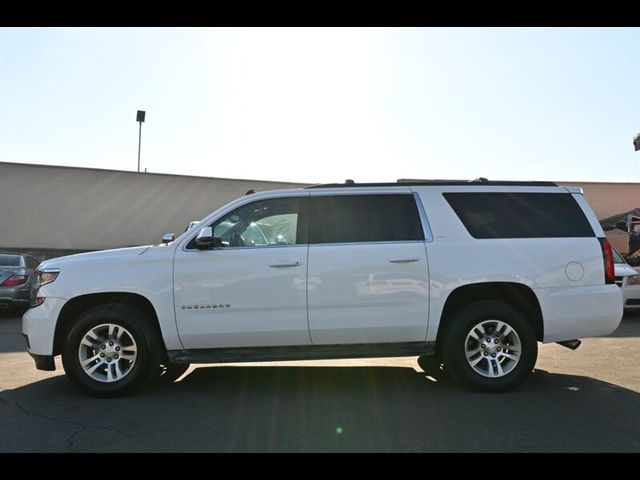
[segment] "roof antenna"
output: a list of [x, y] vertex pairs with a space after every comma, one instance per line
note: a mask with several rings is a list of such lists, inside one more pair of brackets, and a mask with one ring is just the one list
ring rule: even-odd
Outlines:
[[475, 179], [470, 182], [484, 183], [488, 183], [490, 181], [487, 178], [483, 177], [479, 177]]
[[248, 190], [245, 194], [245, 195], [249, 195], [255, 193], [254, 189], [252, 189]]
[[354, 180], [352, 179], [346, 179], [344, 183], [347, 184], [355, 184]]

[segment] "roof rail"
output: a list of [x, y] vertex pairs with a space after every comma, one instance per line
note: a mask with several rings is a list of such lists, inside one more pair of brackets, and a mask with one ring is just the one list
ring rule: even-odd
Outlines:
[[405, 186], [468, 186], [471, 184], [480, 184], [484, 186], [531, 186], [550, 187], [557, 186], [557, 183], [546, 181], [491, 181], [483, 177], [472, 180], [425, 180], [399, 179], [395, 182], [369, 183], [356, 183], [352, 180], [348, 180], [343, 183], [320, 184], [303, 187], [306, 189], [332, 188], [374, 187]]

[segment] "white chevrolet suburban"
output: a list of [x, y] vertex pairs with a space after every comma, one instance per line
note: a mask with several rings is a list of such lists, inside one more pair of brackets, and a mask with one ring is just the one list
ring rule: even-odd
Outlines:
[[406, 356], [417, 356], [426, 369], [436, 365], [457, 381], [477, 390], [494, 391], [509, 389], [522, 382], [535, 366], [538, 342], [557, 342], [572, 349], [580, 345], [578, 338], [605, 335], [617, 329], [623, 314], [622, 293], [615, 283], [612, 248], [579, 188], [563, 188], [549, 182], [492, 182], [480, 179], [470, 182], [446, 181], [376, 184], [335, 184], [249, 194], [215, 211], [174, 240], [170, 235], [164, 244], [80, 254], [42, 262], [32, 296], [32, 306], [23, 317], [23, 332], [38, 369], [55, 370], [54, 357], [61, 354], [65, 372], [77, 386], [94, 395], [111, 396], [130, 392], [155, 377], [177, 378], [192, 363]]

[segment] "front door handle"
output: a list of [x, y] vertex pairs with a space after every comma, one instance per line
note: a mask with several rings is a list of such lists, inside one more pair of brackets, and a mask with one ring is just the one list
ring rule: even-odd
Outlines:
[[399, 257], [394, 257], [387, 260], [391, 263], [407, 263], [416, 262], [420, 260], [418, 257], [408, 256], [397, 256]]
[[298, 261], [276, 261], [269, 264], [269, 266], [273, 268], [292, 267], [300, 266], [300, 262]]

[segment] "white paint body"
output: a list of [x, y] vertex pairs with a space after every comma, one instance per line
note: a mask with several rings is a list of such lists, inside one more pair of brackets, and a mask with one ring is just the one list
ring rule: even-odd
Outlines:
[[425, 241], [306, 245], [275, 245], [270, 247], [193, 250], [184, 248], [200, 229], [189, 229], [170, 244], [88, 253], [44, 261], [40, 268], [61, 270], [57, 280], [40, 288], [39, 296], [47, 297], [43, 305], [29, 309], [23, 317], [23, 331], [29, 338], [31, 353], [52, 356], [55, 327], [64, 304], [77, 297], [94, 293], [127, 292], [145, 297], [155, 309], [167, 350], [211, 348], [411, 342], [435, 342], [445, 301], [457, 287], [486, 282], [511, 282], [528, 286], [539, 300], [544, 326], [544, 343], [609, 334], [616, 329], [622, 317], [622, 296], [619, 286], [604, 284], [603, 258], [598, 238], [605, 235], [582, 195], [574, 194], [597, 237], [581, 238], [473, 239], [444, 198], [442, 192], [567, 192], [561, 187], [473, 186], [362, 187], [327, 189], [296, 189], [257, 193], [237, 199], [202, 220], [201, 225], [209, 225], [241, 205], [267, 198], [339, 194], [414, 193], [424, 207]]

